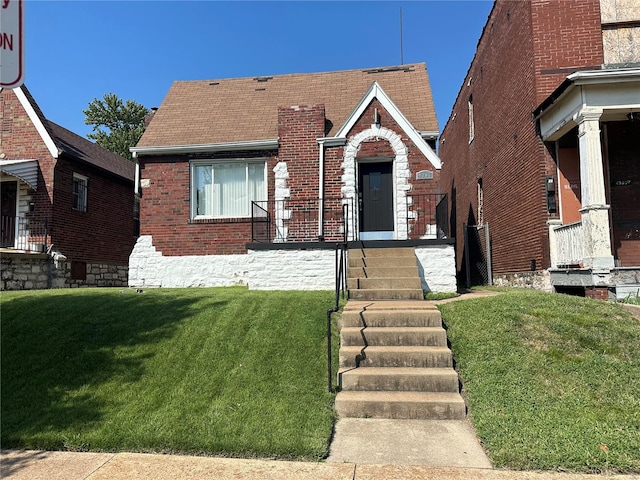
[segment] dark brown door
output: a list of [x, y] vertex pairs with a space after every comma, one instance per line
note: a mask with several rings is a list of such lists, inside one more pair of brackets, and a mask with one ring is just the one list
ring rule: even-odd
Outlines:
[[393, 210], [392, 173], [392, 165], [389, 161], [382, 163], [363, 163], [359, 164], [359, 188], [360, 232], [394, 231]]
[[17, 182], [0, 182], [1, 208], [1, 230], [0, 234], [1, 240], [1, 247], [14, 247], [15, 231], [17, 192]]

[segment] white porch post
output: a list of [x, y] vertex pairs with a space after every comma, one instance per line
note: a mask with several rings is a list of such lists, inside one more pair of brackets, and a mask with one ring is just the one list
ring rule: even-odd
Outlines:
[[584, 267], [598, 270], [614, 268], [614, 262], [611, 248], [609, 214], [609, 205], [606, 204], [605, 187], [599, 120], [602, 114], [602, 109], [592, 108], [583, 108], [574, 118], [578, 126], [579, 131], [578, 136], [579, 147], [582, 205], [581, 212], [584, 237]]

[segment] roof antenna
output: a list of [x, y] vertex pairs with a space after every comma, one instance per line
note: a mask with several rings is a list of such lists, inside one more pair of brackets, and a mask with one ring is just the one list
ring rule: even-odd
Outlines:
[[400, 7], [400, 51], [401, 61], [401, 65], [404, 65], [403, 54], [403, 37], [402, 18], [402, 7]]

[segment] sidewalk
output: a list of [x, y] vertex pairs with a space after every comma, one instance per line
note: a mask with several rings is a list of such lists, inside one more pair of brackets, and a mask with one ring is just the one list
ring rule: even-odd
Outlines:
[[367, 480], [377, 479], [394, 480], [507, 480], [597, 480], [604, 479], [627, 480], [640, 480], [639, 475], [594, 475], [547, 472], [521, 472], [485, 469], [442, 468], [417, 466], [381, 465], [364, 465], [349, 463], [322, 463], [235, 459], [204, 457], [123, 453], [114, 454], [28, 451], [3, 451], [0, 455], [0, 478], [16, 480], [221, 480], [233, 479], [254, 480]]

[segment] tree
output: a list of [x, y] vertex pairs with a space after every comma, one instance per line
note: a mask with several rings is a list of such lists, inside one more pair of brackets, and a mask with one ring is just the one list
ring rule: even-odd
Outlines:
[[150, 110], [144, 106], [132, 100], [123, 101], [115, 94], [107, 92], [102, 100], [94, 99], [83, 112], [85, 116], [85, 124], [93, 126], [93, 132], [86, 135], [90, 139], [95, 140], [97, 144], [112, 152], [132, 160], [132, 155], [129, 149], [137, 144], [145, 129], [145, 117], [150, 114]]

